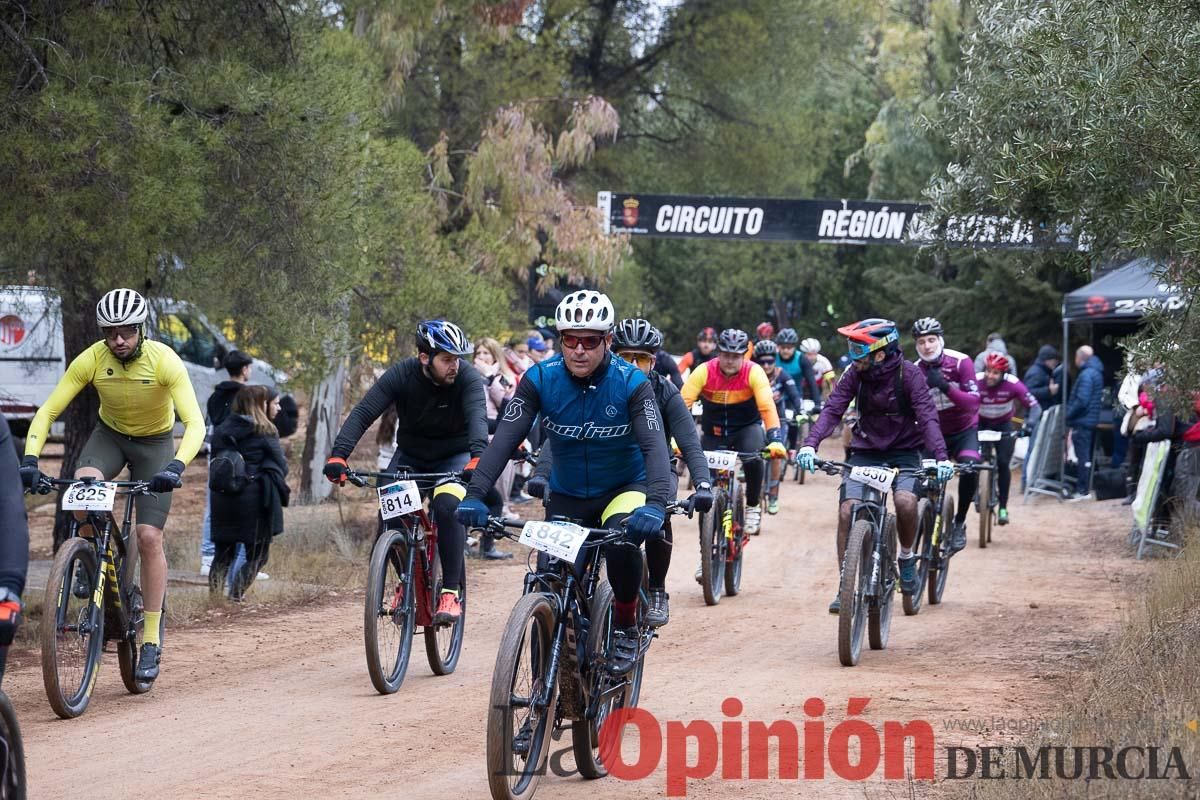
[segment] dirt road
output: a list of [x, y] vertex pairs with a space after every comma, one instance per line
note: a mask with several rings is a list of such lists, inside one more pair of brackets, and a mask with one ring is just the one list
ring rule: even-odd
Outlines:
[[[1116, 503], [1013, 505], [1013, 525], [996, 530], [994, 546], [983, 552], [974, 544], [954, 559], [945, 603], [908, 619], [897, 610], [887, 651], [865, 653], [859, 668], [838, 666], [835, 618], [825, 612], [837, 584], [831, 538], [835, 519], [835, 480], [818, 475], [807, 486], [785, 485], [780, 515], [769, 518], [747, 553], [742, 595], [706, 608], [692, 575], [697, 561], [694, 528], [682, 524], [669, 585], [673, 619], [649, 654], [641, 705], [660, 721], [723, 720], [722, 700], [735, 695], [745, 707], [736, 720], [805, 722], [805, 699], [822, 698], [827, 733], [845, 716], [848, 697], [870, 697], [863, 719], [878, 727], [885, 721], [929, 720], [939, 747], [980, 741], [979, 734], [947, 730], [952, 720], [990, 718], [1026, 719], [1048, 713], [1095, 645], [1118, 625], [1130, 586], [1151, 566], [1133, 561], [1122, 546], [1127, 516]], [[484, 757], [487, 696], [499, 634], [519, 591], [523, 559], [496, 565], [469, 561], [472, 595], [463, 656], [455, 675], [433, 678], [418, 641], [405, 685], [394, 696], [376, 696], [366, 675], [361, 640], [361, 605], [358, 599], [258, 620], [251, 613], [226, 626], [168, 632], [163, 678], [148, 696], [125, 695], [113, 657], [107, 655], [89, 712], [73, 722], [55, 719], [44, 698], [37, 666], [19, 666], [4, 677], [24, 730], [31, 797], [323, 798], [328, 797], [487, 798]], [[696, 779], [687, 785], [688, 797], [909, 797], [908, 787], [877, 774], [862, 784], [835, 778], [827, 767], [825, 781]], [[644, 798], [666, 796], [664, 763], [643, 781], [590, 783], [573, 776], [546, 776], [538, 798]], [[569, 750], [569, 732], [553, 748]], [[918, 784], [915, 795], [926, 795], [930, 785]]]

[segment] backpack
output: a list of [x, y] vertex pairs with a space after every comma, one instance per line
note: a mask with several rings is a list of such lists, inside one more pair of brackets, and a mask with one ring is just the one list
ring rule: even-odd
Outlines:
[[239, 494], [245, 487], [249, 481], [243, 456], [235, 447], [227, 446], [213, 454], [209, 462], [209, 474], [208, 485], [211, 490], [223, 494]]

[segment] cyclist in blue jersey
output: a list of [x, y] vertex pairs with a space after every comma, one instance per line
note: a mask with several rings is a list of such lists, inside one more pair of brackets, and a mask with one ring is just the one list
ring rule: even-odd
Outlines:
[[456, 516], [468, 527], [483, 527], [490, 513], [483, 499], [538, 417], [552, 457], [547, 514], [578, 520], [585, 526], [612, 528], [625, 524], [626, 540], [606, 548], [607, 573], [613, 592], [614, 637], [606, 669], [615, 675], [629, 672], [638, 656], [637, 608], [643, 561], [639, 546], [648, 539], [662, 537], [667, 504], [672, 501], [669, 453], [652, 385], [639, 368], [610, 353], [615, 314], [607, 295], [583, 289], [566, 296], [556, 310], [556, 325], [561, 337], [561, 354], [534, 365], [524, 374], [478, 464]]
[[[776, 335], [775, 340], [778, 350], [777, 362], [780, 368], [790, 376], [800, 390], [802, 398], [812, 401], [813, 405], [812, 414], [819, 414], [821, 410], [823, 395], [817, 378], [811, 363], [804, 353], [797, 351], [799, 337], [794, 328], [784, 328]], [[801, 426], [797, 424], [789, 427], [787, 443], [790, 453], [796, 450]], [[804, 407], [798, 407], [795, 412], [802, 413]]]

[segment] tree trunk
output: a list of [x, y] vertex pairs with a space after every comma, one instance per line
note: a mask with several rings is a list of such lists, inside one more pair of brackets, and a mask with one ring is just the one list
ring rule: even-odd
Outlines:
[[347, 360], [342, 358], [335, 362], [335, 369], [313, 390], [307, 421], [301, 468], [300, 499], [301, 504], [318, 503], [330, 495], [332, 485], [323, 477], [322, 468], [330, 452], [340, 424], [344, 402], [344, 388], [347, 375]]
[[[75, 268], [64, 273], [71, 277], [59, 282], [62, 305], [62, 321], [65, 361], [67, 365], [84, 350], [95, 342], [94, 304], [99, 296], [86, 280], [80, 281], [76, 278], [91, 273], [90, 267], [76, 264]], [[59, 477], [64, 479], [73, 477], [77, 459], [98, 419], [99, 398], [95, 390], [90, 384], [70, 403], [59, 418], [65, 425], [64, 450]], [[68, 535], [70, 517], [60, 509], [56, 513], [53, 541], [55, 551]]]

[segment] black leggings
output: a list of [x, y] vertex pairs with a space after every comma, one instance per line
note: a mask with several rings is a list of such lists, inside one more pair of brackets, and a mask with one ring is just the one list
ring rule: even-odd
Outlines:
[[[258, 573], [267, 564], [271, 537], [264, 537], [252, 544], [246, 545], [246, 560], [243, 566], [235, 575], [229, 595], [231, 599], [240, 601]], [[227, 583], [227, 574], [236, 557], [239, 541], [228, 543], [216, 543], [213, 561], [210, 568], [209, 579], [210, 594], [220, 594]]]
[[645, 547], [648, 576], [648, 584], [651, 589], [665, 589], [665, 581], [670, 565], [673, 546], [673, 533], [669, 516], [664, 525], [665, 538], [647, 541]]
[[998, 499], [999, 507], [1006, 508], [1010, 493], [1011, 479], [1011, 463], [1015, 448], [1015, 439], [1010, 436], [1006, 436], [999, 441], [994, 443], [996, 459], [998, 484]]
[[[737, 451], [743, 453], [759, 453], [765, 446], [765, 433], [759, 425], [751, 425], [730, 434], [721, 436], [705, 432], [702, 437], [702, 447], [706, 450], [720, 449]], [[761, 458], [753, 458], [742, 462], [746, 485], [746, 505], [751, 506], [759, 506], [765, 471], [765, 464]]]
[[[645, 503], [645, 486], [629, 485], [593, 498], [580, 498], [551, 492], [546, 513], [548, 519], [554, 516], [563, 516], [587, 527], [618, 528], [635, 508]], [[608, 579], [614, 595], [614, 624], [620, 627], [629, 627], [635, 624], [638, 595], [642, 580], [643, 557], [638, 541], [628, 540], [604, 547]], [[586, 548], [581, 550], [575, 566], [578, 575], [593, 549]], [[626, 503], [619, 503], [615, 509], [608, 509], [615, 499], [628, 493], [641, 497]], [[544, 556], [539, 553], [539, 567], [544, 566]]]
[[438, 550], [441, 563], [443, 591], [459, 591], [462, 584], [466, 538], [465, 528], [455, 519], [455, 513], [461, 499], [454, 493], [444, 491], [435, 495], [430, 502], [431, 511], [438, 529]]

